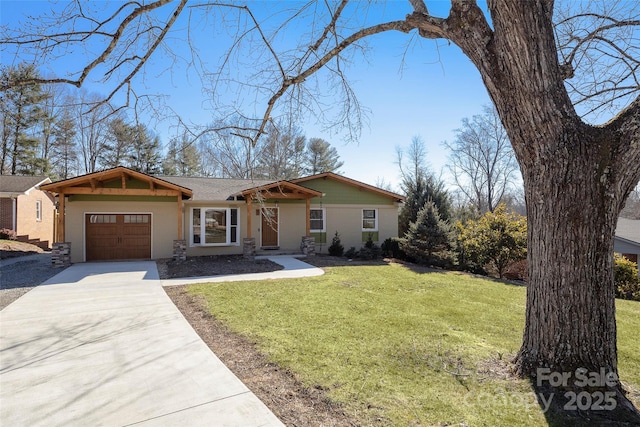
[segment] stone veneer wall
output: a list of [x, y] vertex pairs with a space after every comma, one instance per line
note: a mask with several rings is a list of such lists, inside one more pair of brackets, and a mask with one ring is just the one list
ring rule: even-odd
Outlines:
[[308, 256], [314, 256], [315, 254], [315, 238], [310, 236], [303, 236], [302, 239], [300, 248], [303, 253], [304, 254]]
[[244, 238], [243, 241], [243, 256], [245, 259], [249, 259], [251, 260], [255, 259], [256, 253], [256, 239], [254, 238]]
[[51, 258], [52, 260], [52, 265], [57, 268], [67, 267], [71, 265], [71, 242], [56, 242], [52, 244]]
[[182, 239], [180, 240], [173, 240], [173, 244], [172, 259], [175, 261], [186, 261], [187, 255], [187, 249], [186, 240]]

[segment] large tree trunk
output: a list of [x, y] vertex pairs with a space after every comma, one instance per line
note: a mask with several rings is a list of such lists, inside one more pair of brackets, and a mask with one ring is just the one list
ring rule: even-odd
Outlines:
[[[507, 131], [523, 174], [528, 216], [528, 275], [526, 321], [522, 346], [516, 358], [517, 369], [523, 376], [538, 377], [541, 369], [572, 374], [566, 385], [570, 390], [574, 383], [576, 369], [583, 368], [590, 372], [617, 372], [615, 301], [613, 270], [613, 240], [618, 215], [626, 198], [640, 177], [640, 97], [608, 124], [598, 127], [586, 125], [576, 113], [564, 85], [556, 51], [552, 20], [553, 2], [542, 0], [519, 1], [493, 0], [488, 2], [494, 28], [487, 24], [481, 10], [470, 2], [454, 1], [445, 25], [438, 23], [445, 36], [457, 44], [477, 67]], [[616, 392], [618, 408], [636, 422], [640, 422], [638, 413], [620, 393], [620, 386], [618, 382], [611, 389]], [[417, 13], [408, 18], [427, 36], [433, 36], [434, 23]]]

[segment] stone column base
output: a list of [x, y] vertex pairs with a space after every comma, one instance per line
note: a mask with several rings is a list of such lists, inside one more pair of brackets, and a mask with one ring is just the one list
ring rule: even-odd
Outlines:
[[58, 268], [65, 268], [71, 265], [71, 242], [53, 242], [52, 247], [51, 258], [53, 267]]
[[243, 256], [245, 259], [254, 260], [256, 255], [256, 239], [254, 238], [244, 238], [243, 241]]
[[313, 237], [307, 236], [303, 236], [302, 239], [300, 247], [302, 252], [306, 255], [309, 256], [315, 256], [316, 252], [315, 251], [315, 238]]
[[187, 256], [186, 253], [186, 240], [182, 239], [177, 240], [173, 240], [173, 246], [172, 257], [173, 261], [177, 261], [181, 262], [186, 261]]

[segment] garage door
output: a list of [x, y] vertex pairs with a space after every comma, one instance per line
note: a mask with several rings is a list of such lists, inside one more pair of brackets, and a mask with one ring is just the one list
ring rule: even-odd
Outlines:
[[86, 214], [86, 261], [136, 259], [151, 259], [151, 214]]

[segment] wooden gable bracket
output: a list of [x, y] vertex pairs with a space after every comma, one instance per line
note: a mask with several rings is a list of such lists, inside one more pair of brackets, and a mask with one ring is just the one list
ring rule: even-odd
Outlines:
[[126, 189], [126, 183], [127, 177], [125, 173], [122, 173], [121, 175], [121, 179], [122, 189]]

